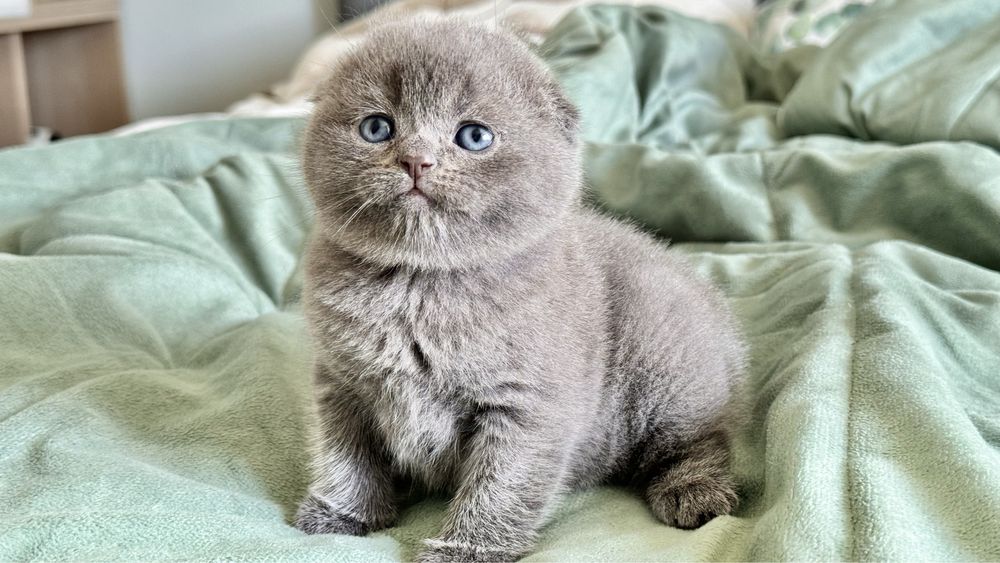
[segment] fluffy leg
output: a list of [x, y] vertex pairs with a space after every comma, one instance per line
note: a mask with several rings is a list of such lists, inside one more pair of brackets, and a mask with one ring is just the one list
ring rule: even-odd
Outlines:
[[390, 465], [380, 447], [381, 442], [373, 433], [361, 408], [362, 402], [356, 399], [345, 390], [331, 383], [321, 368], [317, 375], [317, 383], [324, 389], [318, 404], [320, 426], [319, 439], [313, 460], [314, 480], [310, 487], [308, 496], [299, 507], [294, 526], [308, 534], [331, 533], [361, 535], [388, 526], [397, 516]]
[[717, 516], [731, 513], [736, 507], [738, 499], [734, 481], [729, 471], [729, 460], [727, 439], [720, 433], [715, 433], [694, 443], [674, 462], [652, 478], [646, 490], [646, 498], [655, 516], [666, 524], [685, 529], [697, 528]]
[[520, 421], [522, 415], [502, 409], [488, 410], [477, 419], [477, 431], [471, 439], [470, 454], [463, 465], [460, 484], [439, 538], [425, 541], [429, 548], [418, 557], [420, 562], [473, 561], [515, 561], [529, 551], [535, 542], [538, 530], [544, 523], [561, 489], [565, 471], [565, 444], [551, 436], [563, 437], [557, 431], [543, 436], [535, 435], [540, 421]]

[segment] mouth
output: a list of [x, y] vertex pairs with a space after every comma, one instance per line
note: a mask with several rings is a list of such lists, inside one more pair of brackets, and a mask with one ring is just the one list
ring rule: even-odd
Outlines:
[[409, 187], [409, 189], [401, 193], [400, 197], [404, 199], [412, 199], [430, 202], [434, 201], [422, 188], [417, 182], [413, 182]]

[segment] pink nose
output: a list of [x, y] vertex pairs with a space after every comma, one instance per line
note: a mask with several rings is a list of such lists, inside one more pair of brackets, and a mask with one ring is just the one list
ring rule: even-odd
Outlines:
[[425, 153], [420, 154], [406, 155], [399, 157], [399, 163], [402, 168], [407, 171], [408, 175], [414, 180], [416, 180], [429, 171], [436, 165], [436, 160], [433, 155]]

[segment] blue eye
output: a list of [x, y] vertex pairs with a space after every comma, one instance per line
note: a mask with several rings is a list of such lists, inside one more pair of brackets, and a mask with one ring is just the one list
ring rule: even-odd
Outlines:
[[455, 137], [454, 142], [463, 149], [471, 151], [481, 151], [492, 145], [494, 137], [493, 133], [490, 129], [483, 125], [475, 123], [471, 123], [463, 126], [459, 129]]
[[393, 136], [393, 123], [389, 118], [381, 115], [372, 115], [363, 119], [359, 127], [359, 131], [362, 138], [368, 142], [373, 143], [383, 142], [389, 139]]

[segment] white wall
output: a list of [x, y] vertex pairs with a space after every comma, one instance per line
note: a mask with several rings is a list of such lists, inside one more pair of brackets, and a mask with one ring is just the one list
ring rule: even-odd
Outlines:
[[296, 59], [315, 36], [330, 28], [319, 7], [333, 20], [338, 12], [336, 0], [121, 0], [122, 47], [131, 118], [138, 119], [155, 116], [207, 111], [221, 111], [229, 104], [285, 78], [291, 71]]

